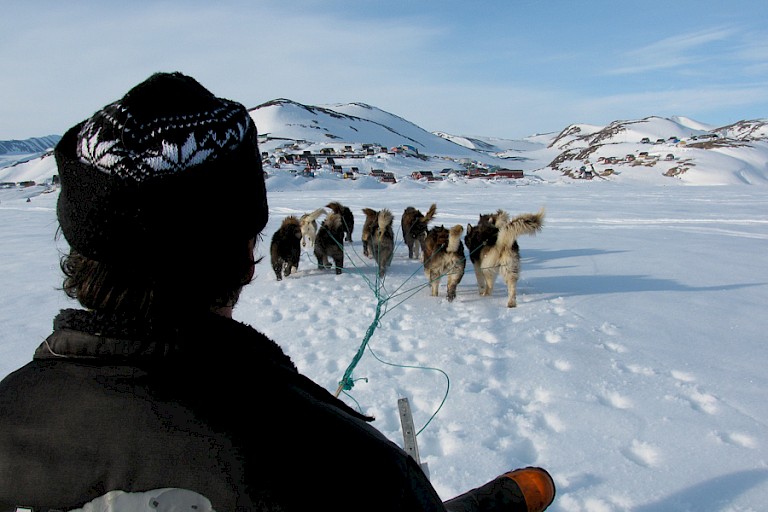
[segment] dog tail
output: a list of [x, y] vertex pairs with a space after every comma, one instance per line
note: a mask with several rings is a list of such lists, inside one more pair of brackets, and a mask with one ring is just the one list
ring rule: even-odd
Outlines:
[[449, 239], [448, 244], [446, 248], [446, 252], [450, 253], [454, 253], [458, 252], [461, 245], [461, 236], [463, 232], [463, 226], [459, 225], [455, 225], [450, 229], [449, 234]]
[[378, 215], [378, 222], [379, 230], [383, 233], [388, 226], [391, 226], [393, 218], [393, 216], [390, 210], [385, 208], [380, 211]]
[[[509, 215], [505, 210], [499, 209], [496, 213], [488, 216], [493, 225], [500, 229], [504, 227], [510, 223]], [[480, 221], [478, 225], [482, 224], [482, 215]]]
[[364, 214], [365, 214], [367, 218], [372, 217], [376, 217], [378, 214], [378, 212], [370, 208], [363, 208], [362, 210]]
[[322, 215], [327, 215], [328, 212], [323, 208], [318, 208], [305, 216], [306, 221], [315, 221]]
[[331, 209], [334, 213], [340, 214], [342, 213], [343, 207], [341, 203], [333, 201], [326, 205], [326, 207]]
[[[506, 225], [500, 228], [499, 237], [497, 242], [505, 246], [511, 245], [520, 235], [534, 235], [542, 229], [545, 215], [545, 211], [543, 207], [538, 213], [529, 213], [520, 215], [508, 221]], [[497, 216], [497, 226], [499, 226], [499, 219]]]
[[433, 203], [430, 207], [425, 215], [423, 216], [422, 221], [425, 224], [429, 223], [434, 217], [437, 213], [436, 208], [436, 204]]

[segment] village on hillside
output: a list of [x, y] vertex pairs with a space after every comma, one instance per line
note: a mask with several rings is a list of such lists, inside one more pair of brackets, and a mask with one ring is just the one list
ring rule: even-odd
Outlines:
[[452, 176], [474, 179], [511, 179], [524, 177], [524, 171], [520, 169], [510, 169], [497, 166], [490, 166], [476, 160], [462, 159], [452, 162], [453, 166], [431, 171], [426, 164], [423, 169], [413, 170], [408, 176], [396, 176], [394, 172], [377, 167], [376, 160], [382, 155], [415, 159], [410, 166], [419, 167], [417, 161], [428, 162], [433, 158], [420, 154], [416, 147], [406, 144], [390, 147], [374, 143], [348, 144], [323, 147], [315, 151], [302, 148], [314, 145], [302, 140], [286, 143], [270, 152], [262, 151], [262, 162], [267, 172], [287, 171], [306, 178], [314, 178], [316, 172], [322, 170], [336, 174], [343, 179], [357, 179], [364, 174], [384, 183], [397, 183], [399, 179], [409, 179], [428, 182], [439, 181]]

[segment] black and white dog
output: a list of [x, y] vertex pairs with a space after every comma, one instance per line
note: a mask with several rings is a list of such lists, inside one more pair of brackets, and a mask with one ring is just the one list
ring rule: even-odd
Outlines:
[[520, 272], [520, 251], [517, 239], [522, 234], [534, 235], [543, 228], [544, 210], [534, 213], [523, 214], [510, 219], [509, 214], [500, 208], [495, 214], [481, 215], [477, 227], [468, 225], [465, 239], [474, 268], [480, 296], [492, 296], [496, 276], [500, 273], [508, 289], [507, 307], [516, 307], [516, 287]]

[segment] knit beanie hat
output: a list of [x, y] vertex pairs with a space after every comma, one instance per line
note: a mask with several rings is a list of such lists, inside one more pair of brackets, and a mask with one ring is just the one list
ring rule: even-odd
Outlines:
[[239, 103], [215, 96], [192, 78], [179, 73], [157, 73], [133, 88], [121, 99], [104, 107], [91, 117], [68, 130], [54, 149], [61, 181], [57, 213], [62, 232], [72, 249], [91, 259], [111, 263], [145, 261], [160, 265], [196, 255], [199, 261], [216, 252], [218, 244], [237, 244], [257, 236], [267, 223], [268, 213], [264, 176], [257, 141], [257, 130], [246, 108]]

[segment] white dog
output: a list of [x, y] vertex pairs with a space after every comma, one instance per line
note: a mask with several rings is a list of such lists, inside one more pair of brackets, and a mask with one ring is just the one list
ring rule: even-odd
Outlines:
[[311, 213], [302, 215], [299, 220], [301, 229], [302, 238], [301, 243], [302, 247], [313, 248], [315, 239], [317, 232], [317, 218], [322, 215], [327, 215], [327, 211], [323, 208], [319, 208]]

